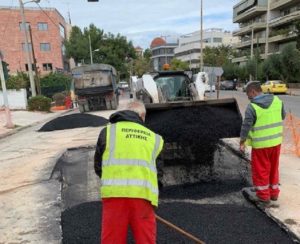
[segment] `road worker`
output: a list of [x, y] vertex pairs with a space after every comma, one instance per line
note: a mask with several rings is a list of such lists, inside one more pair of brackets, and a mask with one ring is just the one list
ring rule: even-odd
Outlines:
[[119, 243], [118, 244], [126, 243], [128, 228], [130, 226], [134, 239], [137, 244], [151, 243], [156, 243], [156, 221], [154, 208], [158, 206], [158, 184], [156, 163], [156, 159], [161, 151], [163, 146], [163, 140], [161, 136], [146, 128], [144, 124], [146, 112], [145, 107], [142, 103], [134, 101], [127, 104], [127, 110], [116, 112], [110, 116], [110, 123], [100, 133], [97, 143], [94, 160], [94, 166], [96, 174], [101, 178], [101, 183], [100, 192], [102, 200], [102, 223], [101, 244]]
[[240, 137], [240, 150], [244, 152], [246, 144], [252, 146], [251, 159], [252, 180], [254, 187], [243, 189], [243, 193], [252, 201], [266, 204], [270, 203], [270, 200], [275, 201], [278, 199], [279, 193], [279, 163], [280, 149], [282, 141], [283, 125], [283, 121], [285, 117], [285, 112], [283, 102], [278, 97], [271, 94], [263, 94], [261, 87], [259, 82], [252, 81], [247, 84], [246, 91], [248, 97], [251, 102], [248, 106], [245, 112], [245, 117], [242, 125]]

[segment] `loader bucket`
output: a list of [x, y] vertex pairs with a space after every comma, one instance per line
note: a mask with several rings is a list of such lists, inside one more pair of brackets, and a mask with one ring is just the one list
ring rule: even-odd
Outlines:
[[213, 173], [214, 171], [214, 154], [218, 146], [219, 139], [226, 138], [239, 137], [242, 119], [236, 100], [232, 98], [227, 99], [211, 100], [205, 101], [183, 102], [156, 104], [147, 104], [146, 109], [147, 113], [146, 118], [146, 124], [149, 128], [162, 136], [165, 142], [164, 148], [158, 160], [159, 173], [160, 183], [163, 185], [174, 185], [204, 181], [209, 181], [214, 179]]

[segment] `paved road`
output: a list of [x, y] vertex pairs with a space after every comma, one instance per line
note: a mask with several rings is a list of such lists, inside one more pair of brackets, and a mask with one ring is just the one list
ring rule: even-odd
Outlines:
[[[280, 95], [279, 96], [280, 98], [284, 103], [285, 108], [287, 112], [291, 112], [300, 119], [300, 96]], [[249, 101], [245, 93], [241, 91], [220, 91], [220, 98], [235, 97], [238, 101], [238, 102], [242, 115], [244, 115], [244, 112], [246, 107], [249, 102]], [[216, 92], [212, 94], [212, 98], [216, 98], [217, 94]], [[210, 96], [209, 92], [208, 94], [207, 92], [207, 96]]]

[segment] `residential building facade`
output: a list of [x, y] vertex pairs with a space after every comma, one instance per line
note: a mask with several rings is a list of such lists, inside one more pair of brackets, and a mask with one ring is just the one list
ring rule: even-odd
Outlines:
[[[201, 41], [200, 30], [192, 33], [181, 36], [179, 39], [178, 47], [176, 47], [174, 51], [175, 53], [175, 58], [188, 63], [191, 70], [192, 69], [199, 68], [200, 66], [201, 45]], [[231, 46], [234, 44], [238, 43], [238, 37], [233, 37], [231, 32], [227, 31], [223, 31], [223, 29], [217, 28], [210, 28], [212, 29], [207, 29], [203, 31], [203, 49], [206, 47], [216, 47], [222, 45]]]
[[174, 56], [174, 50], [178, 45], [178, 43], [167, 43], [162, 37], [158, 37], [152, 40], [150, 47], [152, 54], [151, 60], [152, 66], [154, 71], [159, 71], [163, 70], [163, 65], [166, 64], [170, 64]]
[[[65, 49], [63, 43], [67, 36], [67, 23], [60, 13], [55, 8], [43, 8], [43, 10], [36, 8], [25, 8], [26, 27], [28, 35], [30, 56], [34, 50], [38, 73], [45, 74], [57, 70], [69, 70], [69, 63], [65, 56]], [[4, 59], [9, 65], [10, 74], [16, 73], [19, 71], [28, 71], [27, 54], [28, 50], [25, 44], [25, 35], [19, 8], [0, 7], [0, 49], [4, 55]], [[29, 29], [31, 29], [31, 36], [30, 33]]]
[[240, 42], [235, 46], [238, 51], [238, 57], [232, 59], [234, 63], [244, 64], [247, 60], [255, 55], [259, 55], [263, 59], [272, 54], [278, 53], [287, 45], [295, 42], [297, 34], [295, 31], [295, 21], [300, 20], [300, 0], [244, 0], [241, 1], [233, 7], [233, 22], [239, 24], [239, 29], [233, 32], [234, 36], [240, 37]]

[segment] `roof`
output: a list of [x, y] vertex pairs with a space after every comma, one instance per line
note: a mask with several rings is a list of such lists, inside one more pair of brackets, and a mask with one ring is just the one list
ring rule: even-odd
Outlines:
[[163, 38], [159, 37], [158, 37], [154, 39], [153, 39], [150, 46], [152, 48], [159, 46], [165, 45], [166, 43], [166, 42]]

